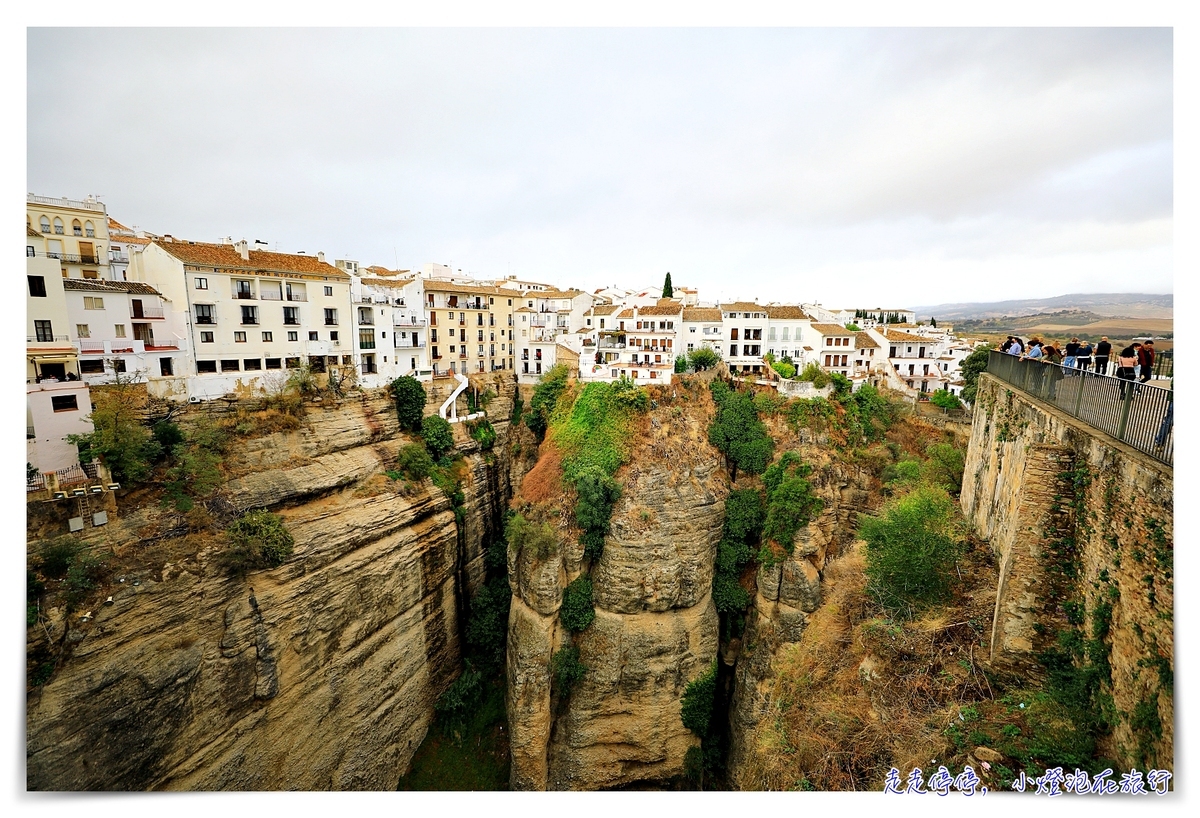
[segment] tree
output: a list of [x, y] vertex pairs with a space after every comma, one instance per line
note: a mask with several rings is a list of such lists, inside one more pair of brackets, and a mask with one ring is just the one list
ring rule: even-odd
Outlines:
[[613, 506], [621, 495], [621, 488], [618, 482], [606, 474], [599, 466], [588, 466], [576, 476], [575, 485], [578, 497], [576, 509], [576, 523], [583, 531], [581, 541], [584, 545], [585, 556], [592, 561], [598, 560], [603, 548], [604, 539], [608, 533]]
[[294, 538], [287, 530], [281, 517], [262, 509], [249, 511], [226, 529], [225, 533], [229, 546], [220, 557], [232, 574], [242, 577], [250, 570], [276, 567], [282, 564], [293, 552]]
[[930, 322], [931, 327], [936, 328], [937, 326], [936, 318], [931, 317]]
[[796, 367], [792, 364], [787, 362], [779, 361], [771, 364], [773, 370], [786, 379], [791, 379], [795, 377], [796, 373]]
[[961, 408], [961, 403], [958, 397], [947, 390], [935, 390], [930, 397], [931, 403], [946, 410], [953, 410]]
[[719, 382], [715, 381], [710, 387], [717, 404], [717, 414], [709, 429], [709, 441], [725, 455], [727, 467], [731, 475], [731, 480], [735, 480], [739, 469], [752, 474], [761, 474], [770, 462], [774, 445], [755, 409], [752, 396], [748, 391], [731, 391], [722, 382], [720, 389], [715, 385]]
[[593, 587], [590, 578], [586, 575], [581, 575], [567, 586], [564, 590], [560, 613], [560, 619], [568, 630], [577, 632], [585, 630], [594, 620], [595, 614], [592, 598], [593, 594]]
[[955, 515], [956, 506], [944, 490], [931, 486], [922, 486], [889, 504], [879, 517], [861, 516], [858, 534], [866, 543], [866, 574], [870, 589], [878, 598], [881, 604], [894, 614], [910, 615], [922, 606], [944, 600], [949, 594], [952, 572], [961, 550]]
[[68, 441], [79, 446], [81, 461], [87, 462], [98, 456], [109, 468], [116, 480], [124, 482], [140, 482], [149, 476], [152, 464], [162, 451], [162, 447], [141, 418], [145, 405], [144, 392], [130, 383], [118, 383], [114, 385], [93, 390], [91, 396], [93, 409], [89, 417], [93, 425], [93, 431], [86, 434], [68, 436]]
[[671, 273], [667, 271], [662, 293], [662, 298], [673, 298], [673, 289], [671, 277]]
[[811, 382], [815, 388], [822, 388], [829, 384], [829, 376], [820, 366], [817, 362], [811, 361], [805, 367], [803, 371], [799, 374], [798, 379], [803, 382]]
[[699, 372], [714, 367], [720, 360], [718, 354], [710, 348], [706, 347], [701, 347], [688, 354], [688, 362], [695, 371]]
[[960, 370], [963, 376], [965, 387], [961, 396], [963, 401], [969, 404], [974, 404], [975, 400], [979, 374], [987, 370], [989, 355], [988, 346], [984, 345], [977, 348], [960, 363]]
[[422, 422], [422, 437], [433, 459], [439, 459], [453, 448], [454, 444], [452, 428], [448, 421], [437, 415], [433, 415], [424, 418]]
[[422, 384], [415, 378], [411, 376], [405, 376], [395, 379], [390, 386], [391, 392], [396, 405], [399, 422], [401, 429], [411, 432], [420, 431], [426, 402], [426, 393]]

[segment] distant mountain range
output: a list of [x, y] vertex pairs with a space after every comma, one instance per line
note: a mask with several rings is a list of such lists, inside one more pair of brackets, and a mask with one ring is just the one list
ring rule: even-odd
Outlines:
[[949, 321], [972, 319], [985, 319], [1074, 310], [1086, 311], [1101, 316], [1173, 319], [1173, 294], [1117, 293], [1092, 294], [1070, 294], [1041, 299], [1026, 299], [991, 302], [965, 303], [950, 303], [912, 308], [920, 319], [934, 318]]

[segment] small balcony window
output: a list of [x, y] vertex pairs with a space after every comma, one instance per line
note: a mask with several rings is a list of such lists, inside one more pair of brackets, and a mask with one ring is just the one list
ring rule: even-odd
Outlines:
[[337, 325], [337, 310], [332, 308], [324, 308], [324, 322], [326, 326], [333, 326]]
[[257, 307], [251, 306], [241, 306], [241, 323], [244, 325], [258, 325]]

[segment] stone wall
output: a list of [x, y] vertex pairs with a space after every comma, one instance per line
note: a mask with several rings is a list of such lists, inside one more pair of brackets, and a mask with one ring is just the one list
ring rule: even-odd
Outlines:
[[1112, 672], [1103, 687], [1112, 696], [1118, 720], [1105, 753], [1128, 766], [1173, 768], [1173, 469], [985, 374], [980, 379], [962, 491], [962, 508], [979, 536], [987, 540], [998, 558], [1001, 572], [991, 646], [993, 663], [1037, 672], [1036, 654], [1053, 644], [1058, 633], [1071, 625], [1071, 610], [1083, 611], [1082, 632], [1089, 638], [1097, 621], [1112, 617], [1105, 643]]

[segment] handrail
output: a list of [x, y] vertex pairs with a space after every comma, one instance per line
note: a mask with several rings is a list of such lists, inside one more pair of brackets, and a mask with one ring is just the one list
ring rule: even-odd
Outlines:
[[[1168, 465], [1173, 465], [1173, 390], [1154, 385], [1033, 359], [1025, 359], [995, 350], [990, 350], [987, 372], [997, 378], [1140, 451]], [[1109, 365], [1113, 369], [1114, 358]]]

